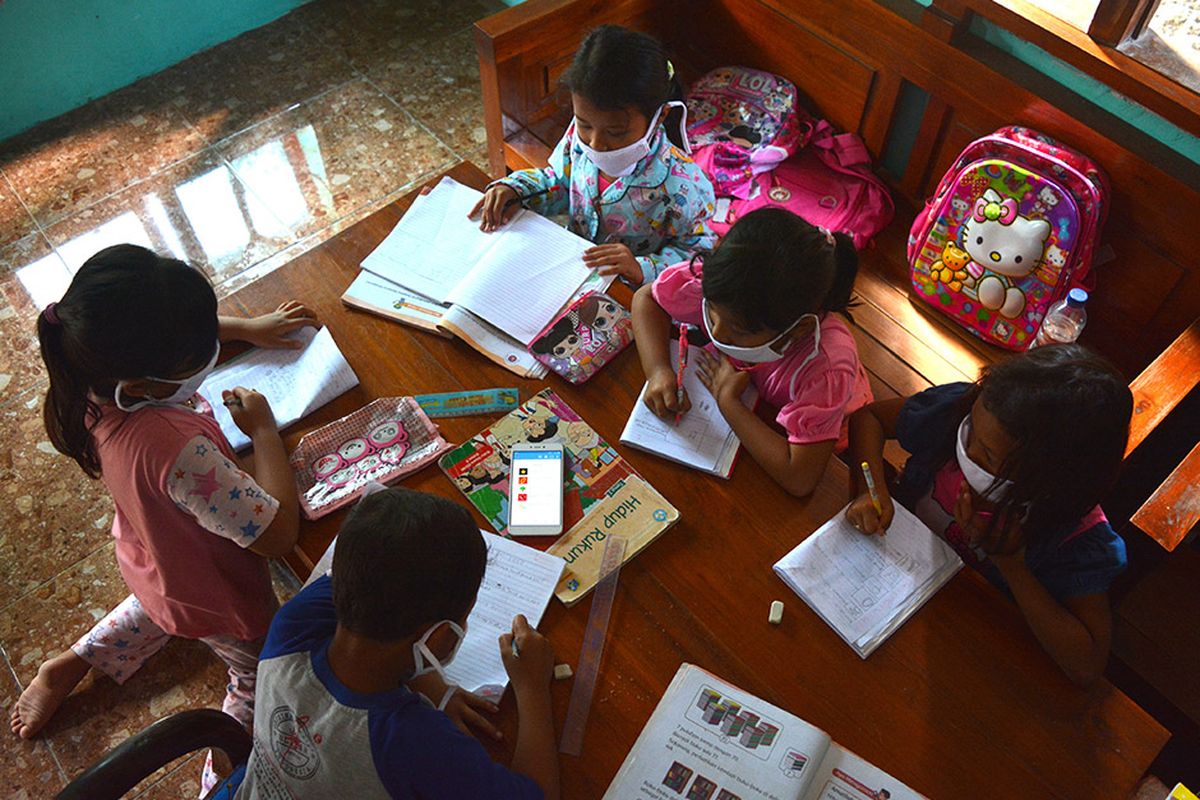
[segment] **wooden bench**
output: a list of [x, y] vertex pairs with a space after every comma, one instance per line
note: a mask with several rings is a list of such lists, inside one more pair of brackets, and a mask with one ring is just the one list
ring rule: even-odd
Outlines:
[[[721, 64], [743, 63], [785, 75], [810, 99], [812, 108], [840, 128], [860, 133], [875, 159], [912, 149], [900, 174], [887, 175], [897, 200], [897, 219], [864, 256], [858, 288], [862, 304], [855, 314], [860, 350], [879, 398], [910, 393], [933, 383], [974, 378], [979, 367], [1005, 354], [975, 341], [909, 302], [904, 243], [914, 213], [965, 143], [1006, 124], [1027, 124], [1089, 153], [1110, 174], [1114, 201], [1103, 240], [1117, 256], [1098, 270], [1099, 290], [1089, 304], [1089, 326], [1082, 340], [1109, 356], [1130, 376], [1140, 371], [1191, 322], [1200, 303], [1200, 228], [1191, 220], [1200, 205], [1200, 170], [1129, 124], [1091, 105], [968, 32], [971, 11], [963, 4], [938, 0], [928, 9], [913, 0], [529, 0], [476, 23], [491, 171], [496, 177], [511, 169], [542, 165], [569, 120], [569, 102], [557, 85], [583, 35], [598, 24], [615, 23], [650, 32], [663, 40], [685, 82]], [[901, 107], [920, 112], [915, 141], [909, 143], [893, 118]]]

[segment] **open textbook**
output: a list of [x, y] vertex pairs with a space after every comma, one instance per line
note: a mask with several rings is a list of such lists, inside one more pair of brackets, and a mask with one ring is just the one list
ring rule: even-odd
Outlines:
[[792, 589], [863, 658], [867, 657], [946, 583], [964, 564], [954, 550], [903, 506], [897, 503], [892, 523], [885, 536], [868, 536], [855, 529], [845, 518], [845, 508], [775, 564], [774, 571]]
[[342, 297], [344, 303], [408, 324], [457, 336], [497, 363], [525, 377], [541, 377], [546, 371], [525, 349], [569, 301], [587, 291], [605, 289], [612, 278], [602, 278], [583, 264], [582, 255], [593, 244], [534, 212], [521, 210], [497, 232], [485, 233], [467, 215], [483, 194], [445, 177], [430, 193], [418, 197], [391, 233], [362, 262], [363, 271]]
[[604, 800], [665, 799], [694, 800], [921, 800], [922, 796], [885, 772], [834, 743], [825, 732], [695, 666], [683, 663], [603, 797]]
[[[698, 370], [700, 348], [689, 344], [689, 353], [684, 371], [684, 386], [691, 401], [691, 408], [676, 425], [674, 419], [663, 419], [654, 414], [644, 402], [648, 384], [644, 384], [620, 438], [621, 442], [668, 459], [723, 478], [729, 477], [741, 443], [725, 419], [711, 393], [700, 381]], [[757, 399], [757, 389], [751, 384], [742, 395], [742, 402], [752, 408]], [[679, 343], [673, 339], [670, 344], [671, 364], [677, 363]]]
[[[484, 696], [499, 698], [509, 683], [499, 650], [498, 639], [501, 634], [511, 631], [513, 618], [523, 613], [532, 627], [538, 626], [564, 568], [564, 560], [492, 533], [481, 531], [488, 548], [486, 570], [473, 608], [467, 620], [466, 635], [455, 658], [446, 668], [447, 677], [453, 683]], [[308, 582], [330, 572], [336, 545], [336, 537], [314, 567]]]
[[213, 408], [217, 423], [236, 452], [250, 445], [250, 438], [237, 427], [222, 400], [222, 392], [238, 386], [258, 391], [268, 400], [279, 428], [283, 429], [359, 384], [358, 378], [336, 345], [329, 330], [326, 326], [321, 329], [306, 328], [289, 335], [303, 343], [300, 349], [253, 349], [219, 366], [205, 380], [199, 390]]

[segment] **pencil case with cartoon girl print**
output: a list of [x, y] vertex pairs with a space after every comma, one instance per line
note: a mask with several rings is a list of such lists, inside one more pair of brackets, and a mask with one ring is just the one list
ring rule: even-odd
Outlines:
[[602, 366], [610, 361], [633, 341], [632, 319], [628, 310], [607, 294], [592, 291], [584, 294], [571, 304], [542, 330], [529, 346], [530, 353], [540, 362], [573, 384], [582, 384], [591, 378]]

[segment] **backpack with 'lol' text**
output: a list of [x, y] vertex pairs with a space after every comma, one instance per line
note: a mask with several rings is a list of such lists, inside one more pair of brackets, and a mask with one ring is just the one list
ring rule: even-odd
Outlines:
[[712, 70], [697, 81], [689, 90], [686, 101], [688, 114], [687, 134], [693, 159], [712, 181], [716, 195], [746, 198], [753, 187], [754, 176], [772, 168], [804, 146], [812, 129], [812, 120], [800, 106], [796, 87], [789, 81], [771, 73], [745, 67], [731, 66]]
[[719, 236], [724, 236], [736, 221], [757, 208], [772, 206], [785, 208], [813, 224], [851, 236], [856, 249], [864, 249], [891, 220], [894, 212], [893, 201], [883, 181], [871, 171], [870, 155], [863, 140], [854, 133], [837, 134], [828, 121], [820, 120], [814, 125], [812, 134], [804, 149], [774, 168], [755, 177], [755, 189], [747, 200], [721, 198], [710, 226]]
[[918, 296], [985, 341], [1013, 350], [1025, 350], [1033, 339], [1048, 308], [1076, 286], [1091, 286], [1094, 250], [1106, 215], [1109, 196], [1108, 181], [1096, 164], [1078, 152], [1026, 127], [1008, 126], [970, 143], [943, 177], [935, 194], [911, 226], [907, 250], [913, 288]]

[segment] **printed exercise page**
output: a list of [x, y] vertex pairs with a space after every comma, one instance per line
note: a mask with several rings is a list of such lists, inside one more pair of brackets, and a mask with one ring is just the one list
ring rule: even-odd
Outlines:
[[335, 343], [329, 330], [326, 326], [321, 329], [305, 328], [289, 336], [305, 343], [301, 349], [255, 349], [220, 366], [204, 381], [199, 391], [210, 403], [221, 429], [235, 451], [249, 446], [250, 440], [236, 425], [222, 401], [222, 391], [240, 386], [257, 391], [265, 396], [269, 402], [278, 426], [282, 429], [358, 385], [359, 380]]
[[447, 297], [448, 301], [468, 309], [527, 346], [563, 308], [592, 272], [582, 261], [582, 254], [593, 244], [532, 211], [523, 211], [493, 235], [495, 244], [483, 257], [471, 279], [463, 281]]
[[826, 734], [798, 718], [720, 680], [701, 669], [686, 664], [681, 667], [604, 796], [604, 800], [681, 800], [685, 798], [705, 798], [709, 800], [801, 800], [830, 742]]
[[487, 566], [474, 608], [469, 616], [466, 636], [455, 658], [446, 669], [449, 680], [467, 689], [498, 699], [508, 681], [497, 643], [500, 634], [511, 631], [513, 618], [518, 614], [524, 614], [532, 627], [538, 625], [557, 584], [564, 566], [563, 559], [545, 553], [492, 533], [482, 532], [488, 547]]
[[419, 195], [394, 229], [362, 262], [362, 268], [443, 304], [452, 291], [469, 274], [496, 240], [495, 235], [480, 231], [478, 221], [469, 220], [467, 215], [483, 194], [448, 178], [443, 178], [429, 194]]
[[924, 797], [882, 770], [833, 743], [816, 773], [812, 788], [804, 800], [925, 800]]
[[889, 619], [903, 610], [911, 595], [944, 571], [956, 569], [960, 563], [956, 554], [909, 511], [897, 502], [893, 522], [885, 536], [866, 536], [845, 520], [845, 508], [775, 565], [775, 570], [833, 627], [849, 642], [859, 643], [886, 624]]
[[[620, 438], [624, 442], [701, 470], [713, 472], [727, 449], [736, 437], [720, 411], [712, 394], [700, 381], [698, 370], [700, 347], [688, 346], [689, 355], [684, 372], [684, 386], [691, 401], [691, 407], [676, 426], [674, 418], [659, 418], [644, 404], [647, 385], [643, 387]], [[678, 358], [678, 340], [672, 339], [670, 343], [670, 363], [676, 366]], [[743, 403], [755, 393], [753, 387], [748, 387]]]

